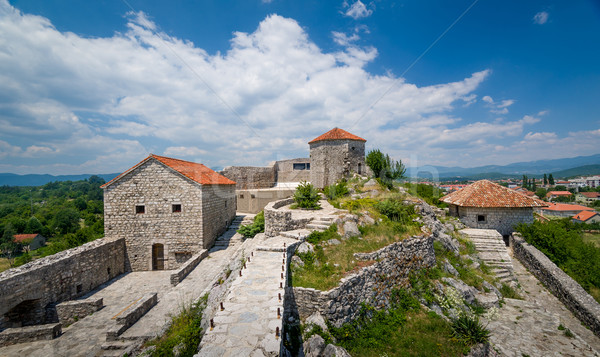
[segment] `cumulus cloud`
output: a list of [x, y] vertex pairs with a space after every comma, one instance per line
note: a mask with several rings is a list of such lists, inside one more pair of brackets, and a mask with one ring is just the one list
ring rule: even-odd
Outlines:
[[541, 12], [536, 13], [533, 18], [533, 22], [536, 24], [541, 25], [545, 24], [548, 20], [549, 16], [549, 13], [545, 11], [541, 11]]
[[483, 97], [482, 96], [482, 100], [487, 103], [486, 106], [490, 108], [490, 112], [503, 115], [508, 113], [509, 112], [508, 107], [515, 103], [515, 100], [511, 99], [507, 100], [503, 100], [499, 102], [495, 102], [491, 96], [487, 95]]
[[350, 5], [346, 2], [344, 2], [344, 7], [349, 7], [344, 14], [345, 14], [345, 16], [351, 17], [356, 20], [360, 18], [368, 17], [373, 14], [373, 10], [367, 9], [366, 5], [359, 0], [358, 0], [351, 5]]
[[[374, 145], [400, 159], [416, 152], [431, 163], [457, 163], [466, 158], [460, 148], [472, 148], [473, 153], [502, 145], [505, 140], [522, 140], [525, 127], [535, 124], [539, 119], [532, 117], [490, 123], [469, 121], [452, 114], [455, 106], [472, 103], [476, 97], [475, 91], [490, 74], [490, 70], [482, 70], [449, 83], [418, 86], [392, 74], [373, 75], [364, 68], [377, 57], [377, 48], [356, 46], [359, 29], [352, 34], [332, 35], [344, 49], [328, 52], [318, 47], [295, 20], [272, 14], [259, 23], [254, 32], [234, 32], [228, 51], [211, 55], [194, 43], [166, 34], [144, 13], [129, 14], [126, 30], [104, 38], [84, 38], [72, 33], [58, 31], [48, 19], [18, 12], [4, 0], [0, 0], [0, 42], [11, 46], [0, 46], [0, 172], [44, 172], [57, 174], [118, 172], [128, 168], [151, 152], [198, 161], [212, 167], [235, 165], [263, 165], [272, 160], [308, 156], [308, 141], [337, 125], [368, 139], [367, 146]], [[481, 99], [499, 111], [510, 106], [513, 100], [495, 101], [487, 95]], [[473, 164], [478, 157], [466, 157]]]

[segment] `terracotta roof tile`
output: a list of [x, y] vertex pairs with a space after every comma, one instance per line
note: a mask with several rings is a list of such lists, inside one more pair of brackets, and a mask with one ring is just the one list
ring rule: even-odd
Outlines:
[[585, 197], [590, 198], [600, 198], [600, 192], [581, 192], [579, 193]]
[[329, 131], [310, 141], [309, 140], [309, 144], [320, 141], [331, 140], [353, 140], [366, 142], [366, 140], [362, 138], [348, 132], [337, 127]]
[[542, 208], [543, 210], [554, 211], [594, 211], [594, 208], [587, 207], [585, 206], [572, 204], [552, 203], [548, 207]]
[[14, 241], [17, 242], [22, 242], [30, 240], [39, 235], [37, 234], [16, 234], [18, 235], [14, 235]]
[[440, 200], [447, 203], [465, 207], [544, 207], [548, 204], [538, 199], [534, 198], [487, 180], [481, 180], [469, 185], [462, 189], [444, 196]]
[[156, 160], [181, 174], [191, 180], [204, 185], [235, 185], [235, 182], [221, 175], [202, 164], [150, 154], [147, 158], [107, 183], [100, 187], [104, 188], [115, 182], [142, 164], [152, 159]]
[[566, 196], [570, 196], [572, 193], [568, 191], [549, 191], [547, 194], [547, 196], [551, 195], [562, 196], [560, 195]]
[[584, 222], [588, 220], [594, 216], [599, 214], [598, 212], [592, 211], [582, 211], [572, 217], [574, 219]]

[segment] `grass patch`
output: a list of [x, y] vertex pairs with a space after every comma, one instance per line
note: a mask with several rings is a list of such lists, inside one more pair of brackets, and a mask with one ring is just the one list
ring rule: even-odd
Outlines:
[[519, 295], [515, 289], [508, 285], [503, 283], [499, 290], [504, 298], [508, 298], [515, 299], [523, 300], [523, 298]]
[[600, 248], [600, 233], [582, 233], [582, 238], [584, 243], [588, 243], [592, 244], [597, 247]]
[[180, 313], [172, 318], [171, 325], [165, 334], [161, 337], [148, 341], [145, 346], [156, 346], [156, 349], [153, 351], [152, 356], [174, 356], [173, 352], [174, 346], [183, 345], [179, 350], [179, 356], [192, 356], [197, 353], [198, 346], [200, 342], [202, 330], [200, 326], [204, 309], [209, 295], [207, 294], [192, 304], [182, 306]]
[[10, 268], [10, 266], [9, 262], [7, 258], [0, 258], [0, 272], [4, 271]]

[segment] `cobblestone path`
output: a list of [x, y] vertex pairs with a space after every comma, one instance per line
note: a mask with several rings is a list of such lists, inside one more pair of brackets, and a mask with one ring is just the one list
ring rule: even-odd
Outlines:
[[242, 270], [242, 276], [236, 279], [223, 303], [224, 309], [217, 312], [214, 318], [214, 328], [206, 332], [201, 343], [201, 350], [197, 356], [203, 357], [214, 356], [279, 356], [281, 337], [276, 336], [276, 329], [282, 330], [282, 324], [284, 287], [286, 284], [287, 264], [283, 264], [285, 255], [284, 242], [288, 246], [298, 240], [278, 236], [259, 242], [256, 248], [245, 254], [251, 260], [246, 263], [246, 268]]

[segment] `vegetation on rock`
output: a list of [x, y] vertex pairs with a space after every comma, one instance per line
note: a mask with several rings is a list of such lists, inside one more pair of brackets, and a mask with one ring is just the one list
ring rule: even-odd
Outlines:
[[256, 234], [264, 232], [265, 221], [264, 216], [264, 211], [261, 211], [255, 216], [252, 224], [248, 225], [244, 225], [240, 226], [237, 232], [247, 238], [253, 238]]

